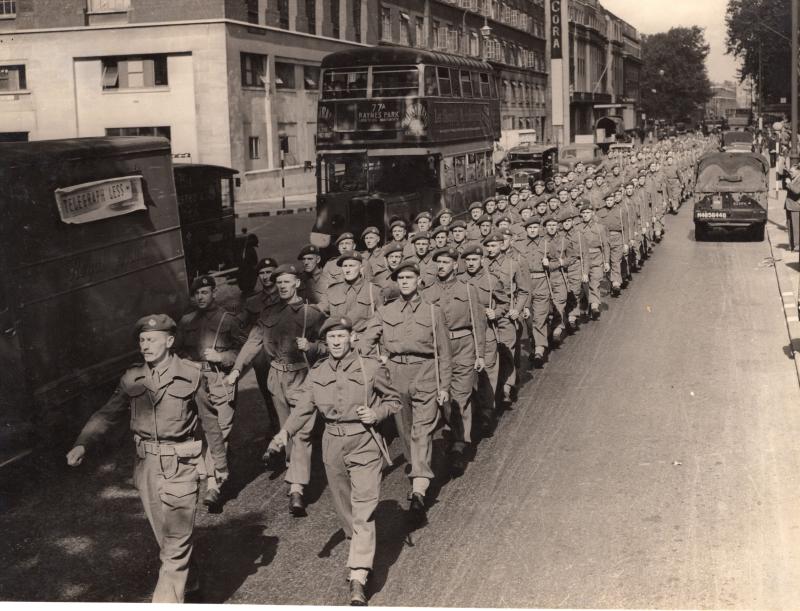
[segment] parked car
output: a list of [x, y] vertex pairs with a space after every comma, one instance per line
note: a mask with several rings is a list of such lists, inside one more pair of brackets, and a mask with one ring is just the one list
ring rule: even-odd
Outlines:
[[695, 241], [702, 241], [706, 239], [711, 228], [743, 228], [750, 232], [752, 237], [761, 242], [764, 238], [764, 232], [767, 218], [768, 162], [763, 156], [748, 152], [721, 152], [705, 154], [698, 162], [696, 169], [695, 203], [694, 207]]
[[589, 144], [570, 144], [561, 147], [559, 151], [559, 172], [564, 173], [571, 171], [579, 161], [586, 165], [600, 166], [603, 161], [603, 156], [599, 147], [595, 144], [587, 143]]
[[731, 152], [754, 152], [754, 133], [747, 131], [727, 131], [722, 134], [721, 144], [724, 151]]
[[526, 187], [532, 187], [534, 182], [539, 179], [546, 180], [552, 177], [558, 167], [559, 151], [557, 146], [539, 144], [525, 143], [510, 149], [506, 158], [508, 176], [511, 180], [511, 184], [514, 189], [520, 189]]

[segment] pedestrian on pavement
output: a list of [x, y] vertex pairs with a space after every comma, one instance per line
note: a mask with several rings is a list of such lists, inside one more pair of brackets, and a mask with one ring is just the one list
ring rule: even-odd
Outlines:
[[153, 314], [140, 319], [134, 327], [144, 362], [133, 366], [124, 373], [113, 395], [86, 423], [66, 458], [69, 466], [76, 467], [82, 463], [87, 452], [116, 425], [128, 418], [136, 447], [133, 480], [159, 547], [161, 565], [152, 599], [153, 603], [183, 603], [186, 594], [199, 590], [199, 576], [192, 559], [194, 522], [198, 492], [198, 481], [205, 471], [201, 441], [193, 439], [200, 418], [215, 464], [215, 477], [220, 485], [228, 478], [228, 470], [224, 445], [216, 418], [205, 411], [206, 401], [193, 401], [204, 393], [201, 371], [197, 366], [174, 355], [172, 350], [175, 340], [176, 324], [167, 314]]

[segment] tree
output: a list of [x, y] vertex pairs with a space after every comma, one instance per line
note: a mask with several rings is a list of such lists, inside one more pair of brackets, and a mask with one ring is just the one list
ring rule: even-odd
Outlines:
[[705, 63], [710, 48], [705, 39], [704, 30], [697, 26], [671, 28], [669, 31], [642, 37], [642, 55], [643, 65], [641, 75], [642, 106], [649, 118], [662, 118], [671, 121], [677, 121], [694, 115], [697, 109], [709, 101], [712, 93]]
[[740, 78], [752, 77], [765, 99], [777, 101], [780, 97], [788, 97], [790, 88], [791, 29], [790, 0], [729, 0], [726, 15], [727, 39], [727, 53], [741, 60]]

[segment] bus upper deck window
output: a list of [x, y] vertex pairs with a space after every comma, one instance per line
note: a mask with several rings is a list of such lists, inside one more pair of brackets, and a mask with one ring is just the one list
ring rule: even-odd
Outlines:
[[480, 88], [481, 96], [485, 98], [492, 97], [490, 86], [490, 79], [489, 75], [485, 73], [480, 73]]
[[424, 82], [425, 86], [424, 93], [425, 96], [439, 96], [436, 72], [436, 68], [432, 66], [426, 66], [424, 69]]
[[437, 69], [439, 92], [441, 96], [452, 96], [452, 90], [450, 78], [450, 73], [448, 69], [440, 67]]
[[323, 77], [322, 94], [323, 99], [362, 98], [366, 98], [367, 88], [367, 70], [326, 70]]
[[461, 88], [463, 97], [473, 97], [472, 87], [472, 83], [470, 73], [466, 71], [460, 71]]
[[402, 97], [412, 95], [418, 95], [419, 91], [419, 72], [416, 66], [405, 67], [401, 66], [395, 67], [373, 67], [372, 97]]

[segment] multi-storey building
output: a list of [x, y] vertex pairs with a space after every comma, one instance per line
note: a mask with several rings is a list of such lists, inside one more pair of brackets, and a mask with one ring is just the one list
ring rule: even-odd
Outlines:
[[722, 83], [711, 83], [712, 97], [706, 106], [706, 112], [707, 118], [714, 119], [723, 119], [727, 117], [729, 111], [733, 111], [738, 107], [737, 96], [737, 84], [728, 80]]
[[641, 65], [641, 38], [634, 27], [605, 9], [598, 0], [571, 0], [569, 8], [570, 94], [570, 120], [572, 128], [571, 140], [589, 140], [593, 138], [598, 119], [608, 116], [618, 117], [626, 129], [634, 129], [642, 117], [639, 113], [640, 99], [639, 85]]
[[65, 0], [0, 0], [0, 141], [112, 135], [164, 135], [171, 140], [174, 156], [179, 160], [223, 165], [238, 169], [242, 176], [241, 198], [256, 199], [276, 195], [281, 157], [285, 162], [289, 192], [306, 192], [314, 189], [313, 165], [320, 61], [327, 53], [377, 41], [377, 13], [367, 4], [373, 0]]
[[382, 42], [482, 58], [490, 62], [497, 70], [499, 90], [502, 96], [501, 111], [503, 142], [507, 145], [514, 142], [514, 135], [523, 130], [535, 130], [537, 139], [541, 140], [545, 137], [548, 109], [548, 85], [545, 53], [544, 8], [542, 0], [379, 0], [380, 21], [379, 36]]

